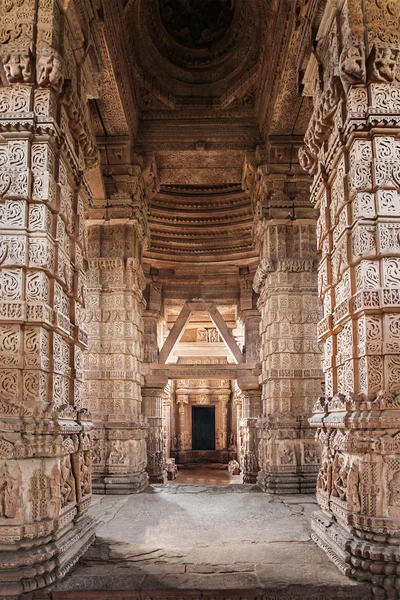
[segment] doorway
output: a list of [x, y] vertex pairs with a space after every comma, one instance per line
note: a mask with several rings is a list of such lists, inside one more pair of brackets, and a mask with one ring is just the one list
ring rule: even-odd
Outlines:
[[215, 450], [215, 406], [192, 406], [192, 450]]

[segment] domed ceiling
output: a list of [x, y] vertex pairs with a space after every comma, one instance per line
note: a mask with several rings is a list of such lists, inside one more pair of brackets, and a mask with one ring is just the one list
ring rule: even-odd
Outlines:
[[170, 35], [179, 43], [189, 48], [194, 48], [209, 47], [220, 40], [225, 34], [231, 25], [235, 6], [234, 0], [159, 0], [159, 8], [162, 21], [165, 28]]
[[264, 0], [133, 0], [126, 5], [124, 17], [134, 60], [133, 70], [140, 94], [141, 114], [134, 149], [141, 156], [154, 155], [162, 190], [153, 199], [149, 217], [151, 240], [145, 258], [152, 265], [171, 263], [190, 265], [231, 263], [242, 265], [254, 260], [257, 254], [252, 241], [252, 210], [248, 198], [241, 188], [242, 170], [246, 152], [253, 152], [261, 141], [254, 106], [262, 45], [263, 25], [266, 21], [266, 4]]
[[143, 103], [142, 109], [169, 109], [177, 107], [227, 106], [237, 95], [238, 83], [247, 90], [256, 84], [256, 72], [259, 62], [264, 3], [260, 0], [137, 0], [128, 4], [125, 14], [125, 22], [136, 63], [135, 67], [137, 79], [141, 83], [142, 93], [149, 101]]

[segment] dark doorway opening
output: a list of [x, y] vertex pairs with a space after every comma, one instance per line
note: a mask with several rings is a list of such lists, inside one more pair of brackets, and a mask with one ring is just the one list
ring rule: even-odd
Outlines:
[[215, 406], [208, 406], [204, 407], [192, 406], [192, 450], [215, 450]]

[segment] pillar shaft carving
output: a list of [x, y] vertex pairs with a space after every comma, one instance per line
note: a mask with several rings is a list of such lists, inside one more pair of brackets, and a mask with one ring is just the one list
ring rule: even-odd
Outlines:
[[[254, 280], [254, 288], [260, 295], [258, 303], [261, 314], [261, 338], [263, 405], [262, 416], [258, 422], [260, 474], [257, 481], [260, 487], [271, 492], [292, 493], [307, 491], [314, 488], [319, 462], [319, 453], [307, 421], [316, 395], [320, 391], [322, 377], [320, 351], [316, 338], [316, 326], [319, 312], [317, 292], [317, 258], [315, 244], [315, 216], [304, 191], [304, 184], [272, 175], [259, 173], [257, 209], [258, 218], [257, 237], [260, 250], [260, 264]], [[286, 190], [300, 185], [297, 195], [291, 198], [287, 195]]]
[[143, 342], [144, 362], [149, 364], [158, 363], [159, 352], [158, 343], [158, 328], [160, 320], [160, 312], [155, 310], [147, 310], [143, 312], [144, 331]]
[[[83, 378], [83, 352], [86, 347], [86, 336], [80, 324], [85, 292], [85, 263], [87, 251], [85, 216], [89, 202], [89, 190], [82, 170], [95, 163], [97, 153], [86, 117], [86, 67], [77, 70], [77, 57], [70, 48], [73, 37], [68, 18], [60, 12], [57, 1], [3, 3], [1, 16], [3, 35], [0, 45], [0, 56], [5, 76], [0, 85], [0, 411], [2, 423], [0, 441], [0, 561], [2, 568], [1, 594], [11, 599], [45, 586], [64, 576], [84, 552], [94, 538], [93, 522], [86, 514], [91, 500], [91, 475], [90, 422], [84, 419]], [[77, 126], [83, 135], [80, 143], [75, 136]], [[70, 108], [73, 101], [76, 109], [72, 120]]]
[[243, 384], [239, 391], [242, 408], [241, 416], [239, 424], [239, 431], [240, 443], [239, 458], [241, 469], [243, 473], [243, 483], [256, 483], [259, 470], [257, 435], [257, 420], [262, 411], [261, 390], [257, 389], [247, 389]]
[[313, 537], [345, 573], [372, 581], [380, 589], [380, 597], [395, 598], [400, 581], [394, 574], [398, 568], [399, 519], [400, 409], [400, 316], [400, 247], [399, 243], [400, 219], [400, 142], [400, 5], [396, 2], [349, 0], [327, 8], [323, 21], [325, 33], [318, 46], [320, 80], [315, 82], [313, 115], [301, 154], [303, 165], [315, 175], [311, 196], [320, 208], [317, 236], [322, 258], [319, 270], [319, 294], [324, 307], [324, 315], [318, 326], [319, 339], [323, 342], [326, 396], [317, 402], [311, 422], [323, 447], [322, 464], [317, 483], [317, 495], [321, 510], [313, 518]]
[[[239, 453], [238, 457], [243, 475], [243, 483], [256, 483], [259, 470], [257, 430], [257, 420], [262, 412], [261, 389], [258, 381], [248, 382], [239, 379], [237, 387], [237, 396], [241, 404], [241, 417], [239, 421], [237, 430], [239, 434]], [[258, 309], [252, 309], [250, 303], [253, 293], [251, 285], [249, 291], [249, 278], [242, 280], [241, 303], [243, 307], [243, 300], [247, 295], [249, 308], [242, 310], [241, 317], [244, 326], [245, 348], [246, 363], [260, 362], [260, 348], [261, 344], [260, 327], [261, 316]]]
[[134, 177], [132, 183], [132, 196], [126, 199], [119, 209], [127, 212], [128, 218], [122, 223], [113, 218], [98, 221], [99, 212], [97, 208], [91, 212], [89, 232], [89, 252], [88, 297], [85, 318], [89, 339], [89, 350], [85, 358], [86, 398], [96, 426], [94, 437], [94, 491], [101, 493], [132, 493], [141, 491], [147, 484], [145, 469], [147, 460], [146, 446], [147, 424], [142, 412], [141, 383], [143, 323], [142, 312], [144, 308], [143, 293], [145, 281], [141, 265], [142, 247], [146, 240], [141, 224], [142, 220], [141, 212], [136, 211], [137, 199], [133, 196], [141, 186]]
[[147, 440], [147, 471], [150, 483], [166, 483], [166, 477], [165, 463], [166, 455], [164, 445], [164, 402], [167, 396], [164, 387], [150, 387], [146, 386], [142, 388], [144, 412], [149, 425], [149, 430]]

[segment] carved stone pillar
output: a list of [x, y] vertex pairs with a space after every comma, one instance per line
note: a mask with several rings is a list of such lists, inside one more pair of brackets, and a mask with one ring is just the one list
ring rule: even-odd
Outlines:
[[240, 441], [241, 439], [239, 460], [243, 476], [243, 483], [256, 483], [259, 470], [257, 439], [257, 420], [261, 412], [261, 390], [257, 389], [246, 389], [244, 385], [239, 383], [241, 391], [240, 395], [242, 402], [242, 415], [240, 421]]
[[[82, 353], [86, 347], [86, 337], [81, 328], [80, 312], [84, 301], [86, 242], [85, 215], [89, 202], [89, 191], [83, 171], [95, 164], [96, 152], [86, 115], [86, 89], [72, 51], [64, 61], [61, 55], [73, 37], [68, 21], [61, 13], [56, 2], [3, 3], [1, 11], [2, 30], [8, 32], [1, 40], [0, 56], [5, 74], [0, 86], [0, 417], [0, 539], [1, 595], [11, 600], [50, 584], [64, 576], [86, 550], [94, 537], [93, 521], [86, 514], [91, 498], [91, 480], [90, 423], [84, 420]], [[78, 124], [82, 135], [78, 140], [75, 129]], [[64, 86], [64, 75], [70, 80]]]
[[164, 401], [166, 396], [164, 387], [149, 387], [146, 385], [142, 390], [144, 409], [144, 413], [149, 424], [149, 430], [147, 440], [147, 471], [150, 483], [166, 483], [164, 436], [163, 424], [164, 422]]
[[260, 362], [260, 351], [261, 343], [260, 328], [261, 316], [258, 309], [249, 309], [241, 312], [241, 318], [244, 324], [245, 340], [245, 352], [246, 362]]
[[125, 191], [114, 194], [107, 203], [108, 207], [96, 206], [91, 210], [89, 225], [89, 256], [88, 297], [85, 319], [89, 337], [89, 350], [85, 358], [86, 395], [96, 426], [94, 434], [94, 490], [99, 493], [133, 493], [142, 491], [147, 485], [148, 479], [145, 471], [147, 459], [146, 438], [148, 425], [142, 414], [141, 384], [143, 323], [142, 316], [144, 302], [142, 294], [145, 284], [141, 264], [142, 249], [148, 237], [145, 217], [146, 195], [139, 172], [125, 181]]
[[173, 426], [172, 417], [172, 390], [171, 381], [169, 381], [165, 389], [165, 392], [163, 398], [163, 440], [165, 454], [165, 458], [168, 459], [171, 457], [171, 447]]
[[187, 450], [191, 450], [192, 445], [191, 432], [187, 433], [187, 428], [189, 404], [189, 396], [185, 394], [180, 394], [176, 393], [176, 403], [178, 411], [178, 418], [177, 451], [177, 458], [180, 462], [181, 457], [185, 456]]
[[[261, 394], [261, 387], [255, 378], [251, 383], [239, 379], [238, 384], [239, 397], [241, 402], [241, 417], [239, 421], [239, 460], [243, 474], [243, 483], [256, 483], [259, 470], [257, 431], [257, 420], [262, 411]], [[241, 317], [244, 327], [245, 349], [246, 363], [260, 362], [260, 314], [258, 310], [251, 308], [253, 292], [251, 286], [248, 285], [250, 279], [246, 278], [242, 280], [241, 291], [241, 306], [248, 306], [241, 313]]]
[[[259, 173], [259, 217], [256, 231], [261, 260], [254, 282], [254, 288], [260, 295], [258, 304], [262, 317], [261, 332], [262, 359], [263, 415], [259, 422], [259, 458], [261, 470], [258, 479], [258, 485], [265, 491], [281, 493], [300, 493], [315, 489], [315, 482], [319, 466], [319, 452], [312, 435], [307, 419], [311, 412], [315, 396], [320, 392], [322, 375], [320, 354], [316, 336], [316, 326], [319, 312], [317, 292], [315, 233], [314, 215], [307, 195], [302, 192], [298, 182]], [[286, 190], [297, 189], [297, 194], [289, 197]]]
[[[378, 598], [398, 598], [400, 587], [399, 569], [400, 513], [400, 314], [400, 81], [400, 3], [366, 0], [351, 0], [329, 5], [323, 19], [323, 37], [318, 45], [320, 81], [314, 80], [314, 110], [301, 155], [302, 164], [314, 174], [312, 198], [320, 208], [318, 227], [318, 245], [322, 253], [319, 271], [319, 291], [324, 307], [324, 316], [318, 327], [319, 339], [323, 341], [326, 396], [316, 403], [311, 421], [323, 446], [322, 464], [317, 483], [317, 497], [321, 510], [313, 515], [313, 537], [344, 573], [353, 577], [372, 581]], [[312, 62], [307, 71], [313, 72]]]
[[160, 312], [153, 310], [146, 310], [143, 314], [144, 330], [143, 343], [144, 355], [143, 359], [146, 364], [158, 363], [158, 357], [159, 353], [158, 344], [158, 325], [160, 318]]

